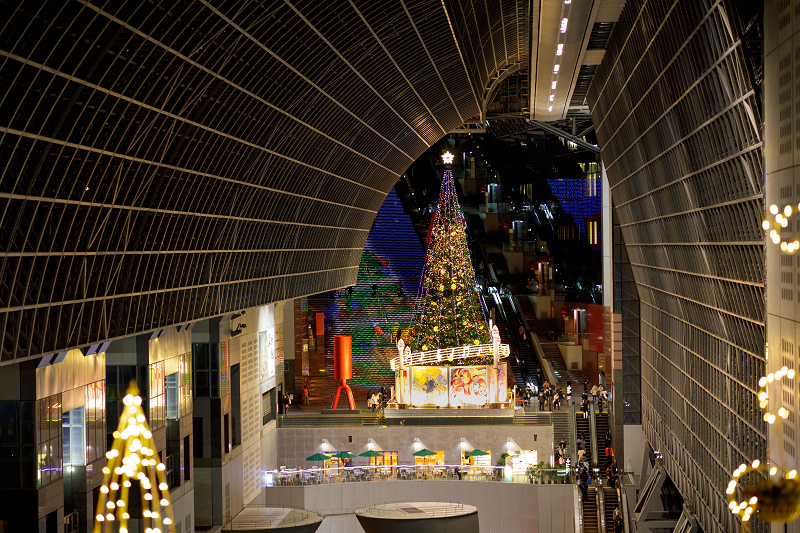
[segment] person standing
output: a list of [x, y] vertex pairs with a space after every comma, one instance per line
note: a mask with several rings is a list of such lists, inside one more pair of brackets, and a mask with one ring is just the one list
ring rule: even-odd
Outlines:
[[588, 411], [589, 409], [587, 400], [583, 400], [580, 410], [583, 412], [583, 418], [588, 418]]
[[580, 486], [582, 494], [583, 499], [586, 499], [588, 492], [588, 484], [589, 476], [587, 468], [582, 468], [580, 474]]
[[619, 507], [614, 509], [613, 518], [613, 523], [614, 533], [621, 533], [623, 530], [623, 526], [621, 514]]
[[589, 378], [585, 379], [583, 383], [584, 387], [584, 393], [587, 394], [589, 393], [590, 383], [588, 379]]
[[545, 397], [544, 390], [540, 388], [538, 395], [539, 405], [539, 409], [540, 411], [544, 411], [545, 407]]
[[287, 415], [289, 410], [290, 401], [288, 393], [284, 393], [283, 398], [284, 414]]
[[308, 406], [310, 402], [310, 391], [307, 385], [308, 384], [306, 384], [303, 389], [302, 393], [303, 397], [303, 404], [304, 406]]
[[592, 385], [590, 393], [591, 393], [591, 400], [592, 402], [596, 402], [597, 400], [597, 387], [596, 385]]
[[611, 446], [607, 446], [605, 450], [606, 460], [607, 466], [608, 464], [609, 468], [613, 461], [613, 457], [614, 453], [613, 449]]

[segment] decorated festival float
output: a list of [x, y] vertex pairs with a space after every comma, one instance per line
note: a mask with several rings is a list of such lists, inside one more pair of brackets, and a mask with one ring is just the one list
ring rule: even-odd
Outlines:
[[[508, 391], [508, 366], [504, 360], [509, 354], [509, 347], [500, 343], [497, 327], [491, 327], [481, 305], [467, 243], [464, 216], [457, 198], [452, 171], [448, 167], [444, 173], [434, 220], [415, 313], [406, 337], [397, 341], [398, 355], [389, 362], [395, 377], [395, 402], [388, 408], [487, 408], [502, 409], [514, 407]], [[443, 157], [446, 165], [452, 164], [453, 156], [447, 152]]]

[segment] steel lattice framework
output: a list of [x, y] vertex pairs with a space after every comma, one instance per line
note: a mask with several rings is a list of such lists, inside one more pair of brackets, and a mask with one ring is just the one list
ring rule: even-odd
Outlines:
[[397, 177], [426, 149], [452, 129], [481, 114], [482, 87], [523, 53], [527, 3], [486, 0], [443, 3], [439, 0], [265, 1], [182, 0], [169, 1], [14, 0], [0, 3], [0, 330], [3, 334], [0, 364], [218, 315], [251, 306], [345, 286], [355, 280], [362, 248], [375, 214]]
[[764, 249], [761, 222], [763, 211], [763, 165], [760, 107], [752, 74], [735, 23], [736, 15], [728, 2], [708, 0], [629, 1], [611, 35], [606, 56], [589, 89], [588, 98], [617, 216], [640, 301], [642, 424], [646, 438], [662, 455], [668, 473], [706, 531], [734, 531], [737, 526], [728, 509], [724, 488], [735, 466], [765, 456], [765, 427], [757, 401], [757, 380], [764, 372]]

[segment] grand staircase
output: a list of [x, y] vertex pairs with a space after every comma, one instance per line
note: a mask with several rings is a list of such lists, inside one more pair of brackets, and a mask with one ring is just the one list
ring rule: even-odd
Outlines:
[[567, 404], [566, 410], [563, 405], [561, 410], [556, 410], [552, 411], [552, 422], [554, 429], [554, 448], [558, 447], [559, 441], [563, 438], [567, 446], [566, 457], [576, 457], [573, 453], [575, 446], [571, 435], [570, 424], [570, 412]]

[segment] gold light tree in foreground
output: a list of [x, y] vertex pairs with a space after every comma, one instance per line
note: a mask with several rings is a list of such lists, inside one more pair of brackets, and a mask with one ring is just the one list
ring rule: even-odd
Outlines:
[[[800, 517], [800, 480], [796, 469], [787, 473], [773, 464], [763, 463], [756, 458], [750, 465], [743, 463], [734, 471], [726, 490], [728, 497], [729, 509], [732, 513], [741, 517], [742, 523], [741, 531], [750, 531], [749, 522], [756, 512], [764, 522], [787, 523]], [[796, 372], [784, 365], [779, 371], [760, 378], [758, 398], [764, 421], [770, 425], [788, 418], [789, 412], [786, 408], [781, 406], [776, 413], [770, 412], [768, 387], [774, 382], [779, 382], [783, 379], [793, 380]], [[767, 479], [761, 480], [755, 485], [742, 483], [743, 476], [759, 471]]]
[[[120, 417], [118, 429], [113, 433], [114, 439], [113, 446], [106, 454], [109, 463], [103, 469], [104, 479], [97, 505], [94, 533], [112, 532], [127, 533], [127, 521], [132, 518], [128, 511], [128, 496], [132, 483], [139, 483], [141, 487], [142, 503], [142, 516], [132, 517], [136, 519], [142, 519], [145, 533], [164, 533], [174, 530], [174, 522], [169, 500], [168, 487], [164, 477], [165, 465], [159, 461], [154, 441], [143, 411], [141, 407], [142, 402], [137, 385], [132, 381], [123, 400], [124, 410]], [[119, 522], [118, 529], [115, 522]]]

